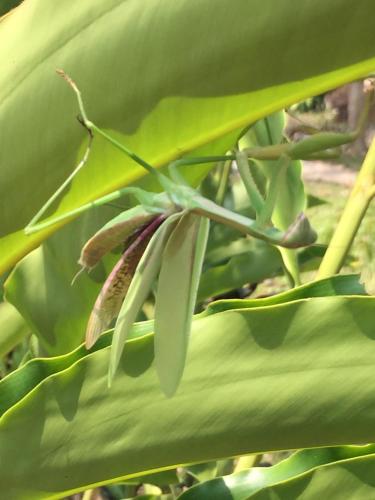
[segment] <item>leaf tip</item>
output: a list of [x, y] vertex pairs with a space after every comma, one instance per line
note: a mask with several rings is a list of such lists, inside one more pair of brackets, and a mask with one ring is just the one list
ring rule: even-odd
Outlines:
[[111, 317], [106, 315], [104, 312], [98, 312], [95, 306], [90, 316], [86, 331], [85, 338], [85, 343], [86, 349], [91, 349], [98, 339], [102, 332], [103, 333], [110, 323]]
[[164, 384], [160, 379], [160, 386], [165, 397], [169, 399], [173, 397], [175, 394], [179, 386], [180, 380], [180, 378], [177, 382], [172, 385], [168, 384]]
[[107, 379], [107, 388], [110, 389], [111, 389], [113, 380], [113, 376], [114, 374], [112, 372], [111, 367], [109, 367]]

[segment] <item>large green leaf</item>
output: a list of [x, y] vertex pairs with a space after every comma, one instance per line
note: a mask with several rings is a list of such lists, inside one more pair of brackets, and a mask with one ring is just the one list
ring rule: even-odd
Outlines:
[[[47, 359], [34, 359], [22, 369], [13, 373], [2, 382], [1, 389], [2, 397], [1, 401], [0, 414], [7, 410], [41, 382], [46, 376], [68, 368], [77, 361], [90, 353], [108, 346], [112, 340], [112, 332], [108, 332], [101, 337], [95, 346], [88, 351], [83, 345], [65, 355]], [[277, 295], [262, 299], [236, 300], [223, 300], [209, 304], [207, 310], [198, 316], [202, 317], [231, 309], [263, 307], [306, 299], [314, 297], [321, 297], [335, 295], [345, 295], [352, 294], [361, 295], [365, 293], [363, 286], [359, 284], [357, 275], [342, 275], [329, 279], [313, 282]], [[145, 321], [134, 324], [129, 334], [129, 339], [153, 333], [153, 321]]]
[[[73, 119], [77, 112], [76, 98], [66, 84], [53, 73], [60, 66], [75, 79], [82, 90], [90, 117], [158, 167], [183, 153], [211, 144], [207, 152], [225, 151], [233, 142], [236, 131], [259, 118], [295, 101], [364, 75], [375, 68], [375, 34], [372, 23], [375, 6], [372, 0], [363, 0], [360, 8], [354, 9], [352, 0], [302, 0], [298, 2], [287, 0], [239, 0], [235, 6], [228, 0], [149, 0], [146, 4], [130, 0], [83, 0], [72, 5], [70, 1], [48, 2], [41, 0], [27, 0], [0, 22], [0, 161], [2, 173], [0, 190], [1, 210], [1, 270], [7, 269], [53, 230], [25, 237], [21, 229], [73, 169], [86, 138], [83, 129]], [[81, 172], [64, 198], [60, 211], [72, 208], [140, 178], [144, 174], [141, 169], [101, 140], [95, 139], [93, 153], [86, 168]]]
[[[34, 359], [21, 370], [15, 371], [1, 383], [1, 397], [0, 415], [21, 399], [47, 376], [66, 369], [90, 353], [108, 346], [112, 340], [112, 333], [107, 331], [89, 351], [83, 345], [65, 355], [47, 359]], [[364, 294], [364, 289], [358, 282], [358, 275], [344, 275], [311, 283], [268, 298], [236, 301], [234, 300], [218, 301], [209, 305], [206, 311], [202, 313], [199, 317], [205, 316], [230, 309], [261, 307], [290, 302], [313, 297], [320, 297], [333, 295]], [[129, 334], [129, 338], [133, 338], [143, 336], [153, 332], [153, 321], [145, 321], [134, 324]]]
[[[102, 348], [52, 372], [47, 373], [27, 392], [22, 389], [28, 367], [39, 362], [41, 375], [43, 364], [57, 363], [58, 359], [33, 361], [0, 383], [4, 399], [20, 390], [25, 391], [5, 409], [0, 421], [0, 481], [10, 499], [37, 499], [50, 498], [91, 485], [183, 463], [207, 461], [221, 457], [268, 450], [330, 445], [351, 442], [365, 442], [373, 438], [373, 422], [375, 411], [374, 387], [371, 381], [375, 348], [372, 320], [375, 310], [375, 302], [373, 297], [321, 297], [250, 309], [235, 309], [196, 317], [184, 376], [175, 397], [167, 400], [160, 391], [153, 362], [153, 334], [127, 342], [120, 370], [109, 392], [107, 388], [108, 348], [104, 348], [105, 335], [101, 340]], [[4, 390], [8, 380], [15, 380], [11, 389]]]
[[5, 14], [9, 11], [14, 8], [22, 2], [22, 0], [3, 0], [0, 6], [0, 16], [4, 15]]

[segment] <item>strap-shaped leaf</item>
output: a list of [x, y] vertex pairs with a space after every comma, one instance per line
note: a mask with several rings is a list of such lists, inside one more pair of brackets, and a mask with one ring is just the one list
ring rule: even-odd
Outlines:
[[148, 294], [160, 268], [163, 250], [168, 238], [182, 214], [178, 213], [171, 216], [160, 226], [151, 239], [149, 244], [138, 265], [119, 314], [114, 331], [111, 352], [109, 368], [109, 385], [110, 385], [118, 365], [123, 349], [125, 341], [140, 309]]
[[169, 397], [175, 393], [182, 375], [185, 363], [189, 336], [197, 291], [207, 240], [209, 224], [208, 219], [199, 217], [191, 213], [187, 213], [179, 222], [169, 239], [164, 252], [158, 285], [155, 309], [155, 357], [157, 370], [163, 392]]

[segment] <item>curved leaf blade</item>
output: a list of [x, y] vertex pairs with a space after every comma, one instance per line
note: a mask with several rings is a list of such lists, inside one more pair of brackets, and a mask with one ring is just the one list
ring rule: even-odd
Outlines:
[[[256, 498], [259, 491], [261, 496], [266, 492], [270, 494], [278, 490], [278, 484], [284, 481], [287, 491], [294, 480], [298, 482], [301, 475], [306, 473], [313, 474], [320, 467], [325, 465], [336, 464], [341, 461], [368, 455], [373, 456], [375, 449], [374, 445], [367, 446], [349, 446], [312, 449], [298, 451], [288, 458], [271, 467], [254, 467], [250, 469], [229, 475], [212, 479], [189, 489], [180, 496], [181, 500], [198, 500], [203, 499], [214, 500], [219, 498], [225, 500], [244, 500]], [[341, 484], [337, 491], [342, 493]], [[291, 496], [287, 500], [295, 497]]]
[[288, 481], [280, 483], [262, 490], [248, 497], [249, 500], [289, 500], [295, 498], [302, 500], [308, 500], [321, 497], [336, 500], [342, 499], [344, 494], [347, 498], [360, 499], [364, 500], [373, 496], [375, 488], [374, 470], [375, 462], [375, 454], [367, 456], [333, 463], [321, 466], [314, 469]]
[[[77, 111], [75, 96], [54, 73], [55, 68], [64, 68], [77, 82], [83, 93], [89, 116], [105, 129], [112, 129], [117, 138], [156, 166], [161, 166], [185, 153], [218, 141], [206, 150], [211, 154], [227, 151], [241, 128], [274, 111], [310, 95], [314, 95], [367, 74], [375, 65], [375, 36], [371, 22], [375, 8], [372, 0], [363, 0], [353, 17], [351, 0], [341, 0], [292, 3], [288, 0], [272, 0], [267, 7], [259, 0], [240, 0], [234, 9], [230, 0], [185, 0], [151, 1], [145, 14], [142, 4], [119, 0], [85, 0], [71, 8], [69, 0], [48, 4], [42, 0], [26, 1], [0, 22], [0, 111], [2, 179], [0, 189], [2, 235], [0, 273], [41, 242], [51, 231], [27, 237], [21, 231], [31, 217], [67, 177], [76, 163], [85, 132], [73, 121]], [[66, 211], [139, 179], [145, 172], [96, 137], [89, 162], [76, 179], [60, 205], [58, 212]], [[28, 44], [24, 43], [24, 33], [32, 34]], [[291, 38], [289, 19], [295, 19]], [[17, 181], [18, 197], [14, 196], [14, 182]], [[342, 26], [346, 26], [346, 37], [342, 37]], [[226, 33], [226, 37], [218, 37], [217, 32]], [[227, 26], [236, 26], [236, 30], [227, 30]], [[107, 40], [98, 46], [98, 39]], [[148, 63], [145, 78], [145, 59]]]
[[101, 349], [87, 355], [62, 371], [47, 377], [2, 415], [0, 422], [0, 458], [3, 465], [0, 471], [1, 483], [11, 497], [34, 499], [53, 498], [94, 485], [163, 468], [174, 468], [176, 464], [208, 461], [218, 458], [268, 450], [323, 446], [351, 442], [365, 442], [372, 439], [375, 404], [372, 376], [375, 345], [372, 320], [375, 309], [375, 299], [371, 297], [321, 297], [254, 309], [236, 309], [198, 318], [194, 321], [188, 360], [179, 390], [173, 399], [167, 399], [160, 392], [154, 369], [153, 335], [145, 336], [127, 343], [125, 356], [110, 391], [106, 390], [109, 349]]

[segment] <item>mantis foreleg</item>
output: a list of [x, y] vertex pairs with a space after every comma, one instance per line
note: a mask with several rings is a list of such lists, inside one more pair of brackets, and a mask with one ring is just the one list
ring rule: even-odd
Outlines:
[[278, 186], [280, 178], [285, 174], [290, 162], [290, 158], [288, 156], [284, 156], [280, 158], [278, 167], [277, 167], [272, 171], [267, 192], [267, 195], [265, 200], [263, 206], [259, 212], [259, 216], [257, 220], [259, 227], [264, 227], [270, 224], [275, 207], [277, 199], [278, 191]]
[[[47, 228], [58, 223], [81, 214], [92, 208], [100, 206], [121, 198], [124, 194], [131, 194], [135, 196], [141, 204], [148, 208], [152, 211], [155, 193], [151, 193], [136, 187], [126, 187], [87, 203], [68, 212], [39, 223], [36, 223], [48, 208], [52, 202], [49, 200], [36, 215], [25, 228], [25, 234], [31, 234]], [[58, 191], [62, 191], [61, 186]]]
[[52, 204], [69, 184], [86, 163], [88, 159], [90, 153], [93, 136], [90, 130], [88, 130], [89, 136], [89, 142], [84, 155], [82, 159], [73, 171], [63, 183], [55, 192], [30, 221], [25, 228], [25, 233], [30, 234], [35, 231], [37, 231], [47, 226], [40, 227], [40, 225], [36, 224], [41, 218]]
[[247, 155], [242, 151], [238, 151], [236, 154], [236, 160], [237, 166], [243, 183], [248, 195], [251, 204], [257, 214], [257, 218], [264, 210], [265, 202], [256, 185], [251, 173], [248, 161]]

